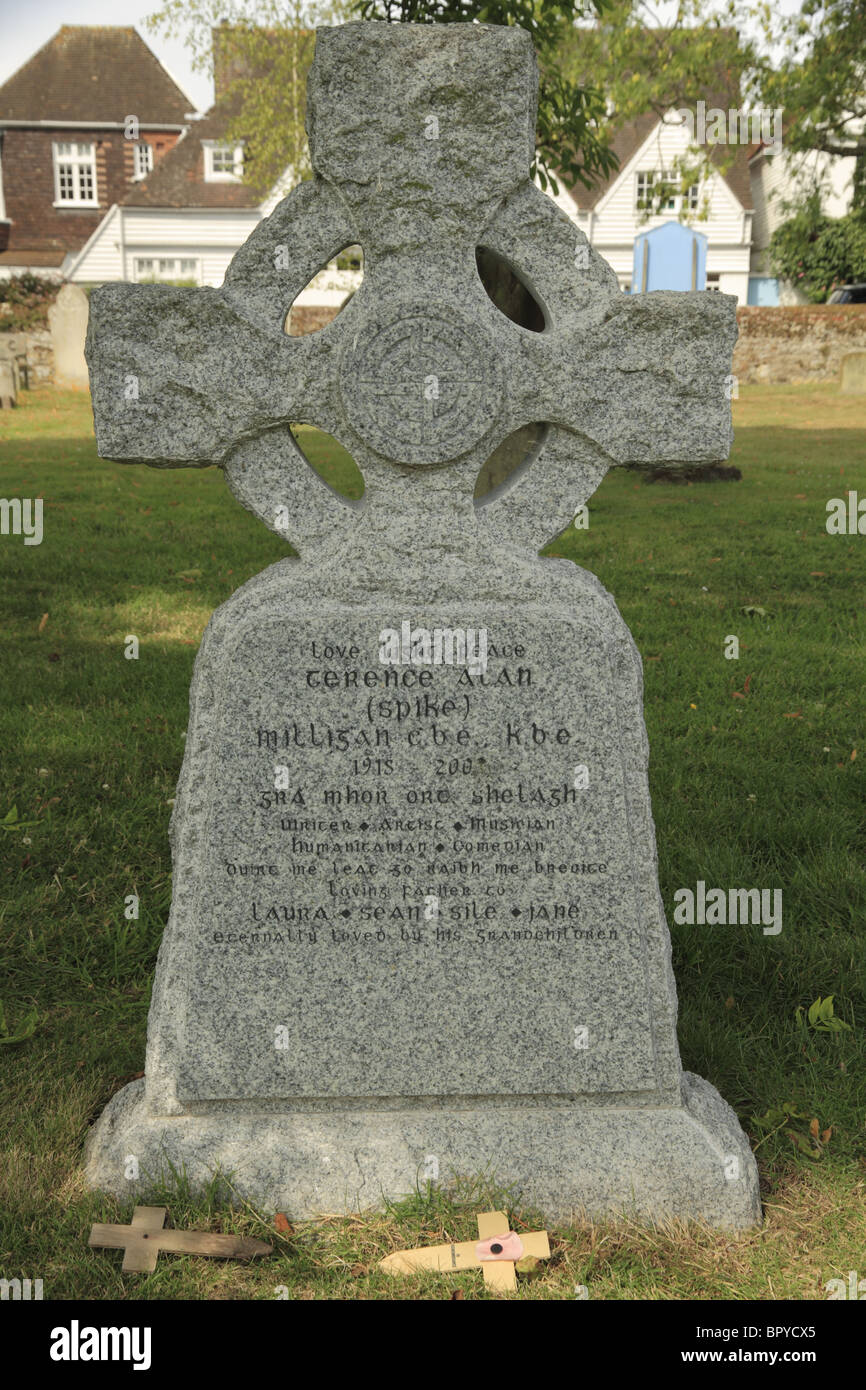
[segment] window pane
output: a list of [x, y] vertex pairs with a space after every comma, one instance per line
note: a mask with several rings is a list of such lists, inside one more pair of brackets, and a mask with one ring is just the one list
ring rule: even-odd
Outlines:
[[153, 149], [147, 142], [140, 142], [134, 146], [134, 153], [135, 173], [138, 178], [143, 178], [153, 169]]
[[94, 201], [95, 197], [93, 171], [92, 166], [88, 164], [83, 164], [78, 166], [79, 182], [79, 196], [82, 201]]
[[215, 147], [213, 151], [213, 168], [219, 172], [232, 171], [234, 162], [233, 153], [228, 147]]

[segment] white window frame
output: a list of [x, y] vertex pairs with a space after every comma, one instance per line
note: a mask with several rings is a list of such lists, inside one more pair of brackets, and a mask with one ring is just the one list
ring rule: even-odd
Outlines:
[[[52, 145], [55, 197], [54, 206], [60, 208], [99, 207], [99, 199], [95, 142], [55, 141]], [[93, 196], [82, 196], [82, 188], [86, 183], [81, 173], [88, 169]], [[67, 177], [65, 171], [69, 171], [69, 186], [74, 187], [75, 197], [60, 196]]]
[[133, 146], [134, 171], [133, 176], [134, 181], [141, 181], [147, 178], [154, 165], [154, 150], [152, 145], [145, 141], [137, 141]]
[[[653, 215], [660, 215], [665, 212], [671, 212], [676, 210], [677, 194], [670, 195], [665, 204], [656, 209], [653, 205], [654, 199], [654, 188], [658, 185], [673, 182], [666, 170], [654, 169], [637, 171], [636, 175], [635, 192], [635, 211], [649, 212]], [[644, 208], [639, 205], [644, 202]]]
[[[676, 192], [672, 192], [668, 196], [665, 202], [660, 205], [658, 210], [659, 214], [668, 213], [675, 213], [679, 211], [679, 205], [681, 201], [681, 197]], [[663, 184], [673, 185], [673, 181], [667, 171], [659, 171], [659, 182]]]
[[647, 211], [652, 210], [645, 205], [651, 200], [652, 188], [654, 177], [653, 171], [644, 170], [636, 172], [635, 193], [635, 211]]
[[[227, 182], [238, 183], [242, 181], [244, 158], [244, 148], [242, 143], [231, 145], [228, 141], [203, 140], [204, 162], [204, 176], [206, 182]], [[217, 151], [221, 157], [226, 153], [232, 162], [232, 170], [214, 167], [214, 156]]]
[[[193, 256], [169, 255], [165, 256], [157, 253], [149, 253], [145, 255], [133, 254], [133, 280], [138, 283], [145, 281], [171, 281], [179, 279], [194, 279], [201, 285], [201, 263], [199, 258]], [[183, 269], [184, 263], [188, 266], [187, 270]]]
[[666, 213], [696, 212], [700, 205], [700, 184], [696, 183], [690, 186], [685, 193], [672, 192], [662, 205], [655, 207], [653, 190], [656, 185], [668, 184], [673, 185], [676, 181], [667, 170], [654, 169], [637, 171], [635, 177], [635, 211], [649, 213], [653, 216], [660, 216]]

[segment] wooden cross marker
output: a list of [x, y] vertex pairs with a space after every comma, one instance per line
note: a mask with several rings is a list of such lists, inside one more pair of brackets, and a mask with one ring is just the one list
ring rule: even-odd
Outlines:
[[271, 1246], [259, 1240], [231, 1235], [192, 1231], [166, 1230], [164, 1226], [168, 1208], [140, 1206], [135, 1208], [131, 1225], [96, 1224], [92, 1226], [88, 1242], [89, 1247], [124, 1249], [122, 1272], [153, 1272], [160, 1251], [225, 1258], [248, 1259], [271, 1252]]
[[393, 1253], [379, 1262], [379, 1267], [390, 1274], [404, 1274], [426, 1269], [448, 1272], [482, 1268], [487, 1287], [504, 1292], [516, 1291], [515, 1261], [528, 1256], [542, 1259], [550, 1256], [549, 1240], [546, 1231], [521, 1234], [510, 1231], [507, 1217], [504, 1212], [492, 1211], [477, 1216], [479, 1240], [424, 1247]]

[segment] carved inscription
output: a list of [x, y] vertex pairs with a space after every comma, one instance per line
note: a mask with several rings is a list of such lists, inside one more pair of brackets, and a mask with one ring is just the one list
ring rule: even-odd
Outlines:
[[[333, 1095], [332, 1074], [353, 1076], [352, 1095], [567, 1094], [645, 1089], [654, 1083], [652, 1038], [618, 737], [608, 715], [608, 662], [596, 638], [578, 636], [567, 622], [547, 620], [528, 631], [513, 619], [489, 620], [486, 671], [456, 666], [380, 663], [377, 636], [396, 615], [353, 616], [327, 628], [312, 621], [240, 637], [220, 705], [216, 746], [232, 742], [238, 752], [215, 775], [197, 932], [196, 988], [231, 1001], [233, 969], [243, 954], [246, 989], [234, 1022], [223, 1015], [201, 1021], [208, 1064], [198, 1069], [194, 1048], [185, 1059], [181, 1093], [188, 1099]], [[395, 1032], [414, 1039], [410, 1048], [388, 1045]], [[275, 1027], [284, 1029], [282, 1050], [270, 1043]], [[358, 1057], [345, 1055], [346, 1037], [354, 1039]]]

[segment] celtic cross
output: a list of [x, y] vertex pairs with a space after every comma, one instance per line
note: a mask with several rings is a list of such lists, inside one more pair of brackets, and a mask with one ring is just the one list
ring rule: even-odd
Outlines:
[[[308, 128], [314, 177], [295, 188], [237, 251], [220, 290], [118, 284], [92, 294], [88, 347], [98, 448], [103, 457], [164, 467], [221, 465], [238, 498], [274, 530], [288, 529], [302, 550], [354, 530], [381, 538], [382, 500], [403, 522], [391, 545], [477, 545], [494, 535], [538, 550], [592, 493], [609, 466], [721, 460], [731, 443], [730, 407], [725, 385], [736, 328], [731, 298], [687, 293], [621, 294], [614, 274], [557, 206], [530, 181], [538, 76], [528, 33], [480, 25], [432, 26], [370, 23], [320, 30], [308, 86]], [[295, 339], [285, 332], [288, 309], [299, 292], [328, 260], [352, 243], [364, 248], [364, 283], [336, 319], [317, 333]], [[291, 422], [317, 426], [339, 440], [359, 464], [367, 489], [360, 505], [336, 495], [307, 465], [287, 427]], [[544, 310], [544, 330], [536, 333], [511, 322], [487, 296], [476, 268], [476, 247], [486, 247], [510, 265]], [[471, 501], [478, 470], [500, 444], [522, 426], [540, 422], [547, 426], [536, 453], [487, 498]]]

